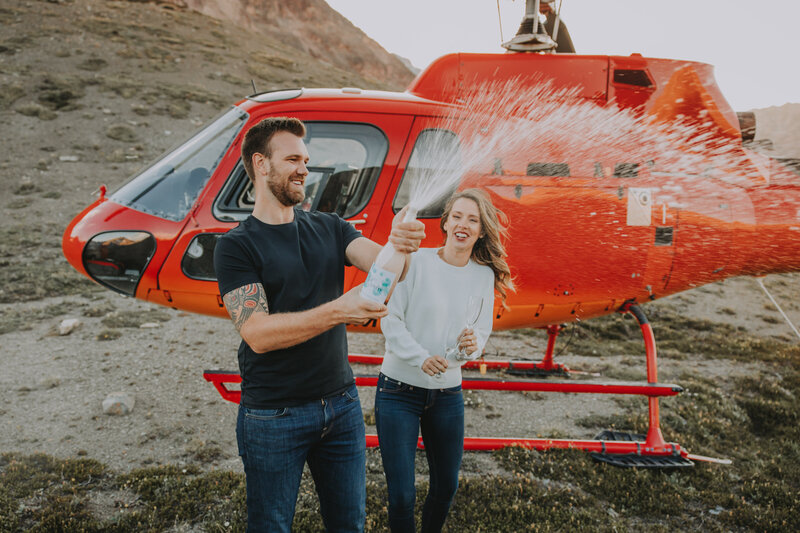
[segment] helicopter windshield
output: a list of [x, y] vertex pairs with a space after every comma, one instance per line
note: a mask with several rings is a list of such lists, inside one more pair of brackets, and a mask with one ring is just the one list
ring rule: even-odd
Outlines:
[[186, 216], [208, 180], [244, 124], [248, 115], [235, 106], [216, 119], [178, 148], [168, 153], [154, 164], [137, 175], [113, 194], [109, 198], [120, 204], [169, 220], [180, 221]]

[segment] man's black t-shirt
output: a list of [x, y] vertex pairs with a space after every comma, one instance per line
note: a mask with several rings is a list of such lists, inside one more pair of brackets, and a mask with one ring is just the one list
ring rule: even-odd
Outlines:
[[[336, 214], [315, 212], [311, 213], [296, 209], [294, 222], [276, 225], [267, 224], [251, 216], [220, 238], [215, 248], [214, 263], [221, 295], [248, 284], [261, 283], [265, 290], [270, 313], [299, 312], [317, 307], [342, 295], [346, 247], [361, 234]], [[238, 355], [242, 384], [241, 404], [249, 408], [266, 409], [297, 405], [338, 393], [353, 384], [354, 380], [347, 358], [346, 330], [344, 325], [340, 325], [296, 346], [263, 353], [255, 353], [245, 341], [241, 342]]]

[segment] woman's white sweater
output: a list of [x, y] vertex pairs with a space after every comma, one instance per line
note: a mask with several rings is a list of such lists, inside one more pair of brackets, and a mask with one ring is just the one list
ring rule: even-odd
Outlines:
[[478, 342], [478, 350], [472, 354], [471, 359], [479, 357], [491, 332], [494, 306], [494, 274], [490, 267], [478, 264], [471, 260], [464, 267], [457, 267], [449, 264], [439, 257], [435, 248], [424, 248], [413, 254], [410, 267], [403, 281], [397, 284], [388, 305], [388, 315], [381, 320], [381, 328], [386, 340], [386, 349], [381, 371], [385, 375], [411, 385], [432, 389], [450, 388], [461, 384], [460, 362], [448, 360], [448, 369], [439, 379], [422, 372], [421, 365], [429, 356], [436, 355], [444, 357], [448, 347], [456, 347], [458, 337], [466, 326], [468, 296], [476, 296], [484, 298], [480, 315], [474, 329]]

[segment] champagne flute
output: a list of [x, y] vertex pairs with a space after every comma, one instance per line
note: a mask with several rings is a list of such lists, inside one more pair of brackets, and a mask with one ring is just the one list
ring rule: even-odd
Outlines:
[[[484, 299], [479, 296], [468, 296], [466, 306], [466, 312], [464, 316], [465, 324], [464, 329], [473, 329], [479, 318], [484, 304]], [[445, 358], [449, 361], [462, 361], [470, 359], [466, 351], [459, 347], [457, 342], [457, 344], [448, 348], [445, 353]]]
[[[484, 299], [478, 296], [469, 296], [467, 302], [467, 311], [465, 329], [473, 329], [479, 318], [483, 307]], [[457, 360], [467, 360], [469, 356], [464, 349], [459, 348], [456, 357]]]

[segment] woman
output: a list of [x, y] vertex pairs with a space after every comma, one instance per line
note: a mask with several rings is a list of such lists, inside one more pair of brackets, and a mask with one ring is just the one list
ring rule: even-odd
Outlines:
[[[478, 189], [469, 189], [454, 194], [447, 203], [441, 220], [444, 247], [420, 249], [414, 256], [404, 281], [398, 284], [388, 305], [389, 314], [380, 322], [386, 341], [386, 351], [378, 382], [375, 403], [376, 422], [389, 496], [389, 521], [392, 532], [414, 531], [415, 477], [415, 455], [420, 427], [430, 472], [430, 483], [422, 514], [422, 532], [440, 531], [458, 487], [458, 476], [463, 451], [464, 415], [460, 367], [463, 362], [454, 357], [457, 348], [471, 360], [480, 355], [491, 332], [495, 290], [504, 300], [512, 282], [501, 237], [505, 235], [505, 215], [493, 206], [487, 194]], [[483, 299], [474, 328], [464, 327], [469, 313], [479, 311], [466, 308], [471, 296]]]

